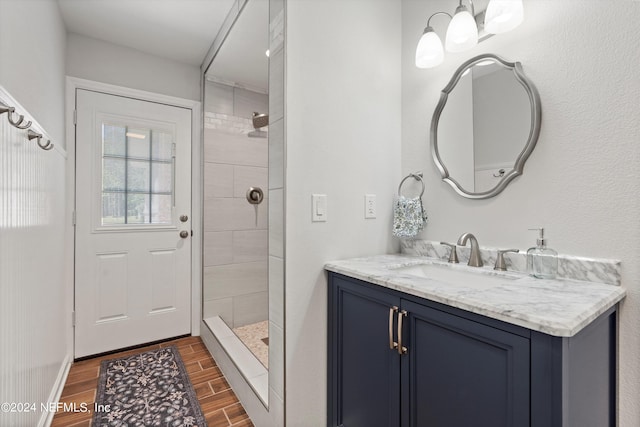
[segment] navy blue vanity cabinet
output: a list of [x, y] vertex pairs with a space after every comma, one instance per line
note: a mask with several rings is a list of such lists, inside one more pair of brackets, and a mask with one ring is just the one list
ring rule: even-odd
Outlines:
[[329, 394], [333, 396], [329, 404], [330, 426], [351, 426], [382, 427], [397, 426], [400, 407], [400, 366], [398, 353], [389, 349], [389, 312], [394, 317], [400, 302], [400, 298], [378, 289], [354, 283], [339, 276], [332, 276], [333, 286], [330, 286], [329, 315]]
[[574, 337], [566, 338], [552, 336], [472, 313], [335, 273], [329, 272], [328, 355], [328, 427], [615, 427], [615, 340], [616, 306], [601, 316]]
[[400, 358], [401, 368], [402, 398], [401, 425], [415, 427], [468, 427], [473, 426], [510, 427], [529, 427], [529, 380], [530, 352], [529, 339], [416, 303], [403, 300], [400, 307], [408, 313], [403, 330], [408, 353]]

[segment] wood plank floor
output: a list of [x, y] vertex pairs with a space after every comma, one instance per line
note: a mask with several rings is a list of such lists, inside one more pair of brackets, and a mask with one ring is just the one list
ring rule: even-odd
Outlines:
[[[71, 367], [60, 401], [69, 404], [75, 402], [79, 408], [81, 403], [86, 403], [88, 407], [93, 408], [97, 392], [100, 364], [102, 360], [121, 357], [172, 345], [176, 345], [182, 358], [209, 427], [253, 427], [251, 421], [218, 367], [199, 337], [187, 337], [141, 348], [76, 362]], [[91, 426], [92, 411], [90, 412], [58, 412], [53, 419], [52, 427], [86, 427]]]

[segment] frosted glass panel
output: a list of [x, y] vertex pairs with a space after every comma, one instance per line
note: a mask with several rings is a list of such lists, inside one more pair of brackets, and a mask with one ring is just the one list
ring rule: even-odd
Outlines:
[[152, 165], [152, 174], [153, 178], [152, 185], [152, 193], [171, 193], [172, 181], [172, 164], [168, 163], [161, 163], [153, 162]]
[[169, 195], [162, 195], [152, 194], [151, 199], [151, 223], [156, 224], [162, 224], [171, 223], [171, 213], [172, 197]]
[[125, 191], [125, 160], [117, 158], [104, 158], [103, 163], [103, 191]]
[[128, 174], [127, 179], [127, 190], [131, 192], [141, 192], [150, 193], [150, 167], [151, 165], [149, 161], [128, 160], [127, 165], [127, 170]]
[[120, 126], [107, 124], [103, 124], [103, 153], [106, 155], [125, 156], [126, 150], [125, 138], [126, 129], [124, 126]]
[[121, 225], [125, 224], [125, 193], [114, 193], [104, 192], [102, 196], [102, 225]]
[[128, 128], [126, 133], [128, 157], [137, 158], [148, 159], [150, 154], [150, 144], [149, 135], [150, 131], [142, 129]]
[[154, 132], [152, 136], [152, 159], [157, 160], [171, 160], [172, 156], [172, 149], [173, 137], [171, 134], [162, 132]]
[[127, 194], [127, 224], [143, 224], [150, 223], [149, 194]]

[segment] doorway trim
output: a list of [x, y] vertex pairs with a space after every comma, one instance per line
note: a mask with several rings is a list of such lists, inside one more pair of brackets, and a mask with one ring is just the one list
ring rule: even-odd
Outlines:
[[[202, 278], [202, 201], [200, 195], [202, 191], [202, 168], [201, 163], [202, 143], [202, 105], [200, 101], [181, 98], [135, 89], [78, 78], [66, 76], [65, 101], [66, 145], [67, 156], [66, 193], [66, 211], [68, 220], [73, 221], [76, 193], [75, 189], [76, 161], [76, 133], [74, 113], [76, 106], [76, 89], [84, 89], [119, 96], [126, 97], [184, 108], [191, 110], [191, 130], [192, 134], [191, 149], [191, 210], [193, 235], [191, 241], [191, 334], [195, 336], [200, 334], [202, 306], [202, 292], [201, 288]], [[70, 306], [75, 311], [75, 226], [69, 227], [66, 270], [69, 284]], [[72, 331], [69, 347], [70, 354], [74, 354], [75, 335]]]

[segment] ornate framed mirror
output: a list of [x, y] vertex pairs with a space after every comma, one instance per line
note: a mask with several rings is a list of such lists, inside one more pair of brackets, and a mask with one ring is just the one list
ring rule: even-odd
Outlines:
[[433, 159], [444, 181], [451, 185], [457, 193], [467, 198], [482, 199], [496, 196], [515, 178], [523, 173], [524, 164], [536, 145], [541, 125], [541, 108], [539, 95], [534, 85], [525, 75], [519, 62], [509, 62], [493, 54], [483, 54], [470, 59], [459, 67], [442, 93], [431, 122], [431, 148]]

